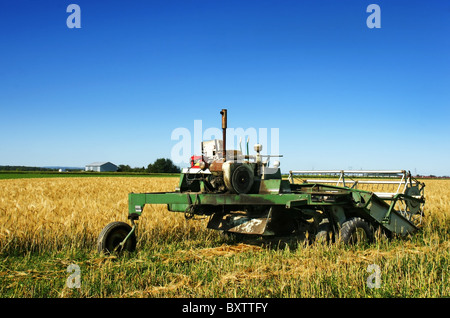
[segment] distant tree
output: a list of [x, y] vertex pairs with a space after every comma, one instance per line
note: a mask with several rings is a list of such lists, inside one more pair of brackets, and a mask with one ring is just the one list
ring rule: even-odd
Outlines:
[[133, 169], [133, 173], [134, 172], [144, 173], [148, 171], [147, 170], [145, 167], [138, 168], [140, 167], [137, 167]]
[[122, 164], [118, 166], [118, 170], [116, 171], [121, 172], [131, 172], [132, 170], [132, 168], [128, 165], [124, 165]]
[[146, 173], [144, 172], [151, 173], [178, 173], [181, 171], [179, 167], [175, 166], [171, 160], [169, 159], [163, 158], [159, 158], [153, 164], [149, 164], [146, 169], [146, 167], [136, 167], [132, 168], [128, 165], [120, 164], [117, 171], [120, 172], [129, 172]]
[[152, 173], [178, 173], [180, 172], [180, 168], [178, 166], [174, 165], [171, 159], [163, 158], [158, 158], [153, 164], [149, 164], [147, 168], [147, 172]]

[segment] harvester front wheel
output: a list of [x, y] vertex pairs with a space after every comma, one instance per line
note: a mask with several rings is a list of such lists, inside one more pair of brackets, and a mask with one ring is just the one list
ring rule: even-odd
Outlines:
[[332, 242], [333, 242], [334, 238], [334, 233], [333, 235], [332, 227], [328, 219], [329, 218], [324, 218], [319, 224], [317, 229], [317, 233], [315, 235], [315, 242], [319, 243], [320, 244], [328, 244]]
[[[135, 250], [136, 246], [136, 237], [134, 232], [130, 233], [132, 231], [132, 227], [128, 224], [123, 222], [113, 222], [105, 226], [101, 232], [98, 238], [97, 245], [99, 254], [100, 253], [108, 254], [119, 253], [119, 254], [123, 251], [127, 251], [131, 252]], [[125, 243], [121, 243], [126, 239]]]
[[340, 232], [340, 239], [346, 244], [351, 245], [363, 243], [372, 243], [374, 240], [374, 230], [372, 226], [368, 222], [363, 219], [359, 217], [350, 218], [342, 224]]

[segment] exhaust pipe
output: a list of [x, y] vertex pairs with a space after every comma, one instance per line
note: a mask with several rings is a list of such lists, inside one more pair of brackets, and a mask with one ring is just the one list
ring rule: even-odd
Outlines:
[[222, 109], [220, 113], [222, 116], [222, 121], [223, 139], [223, 161], [226, 161], [226, 138], [227, 120], [227, 109]]

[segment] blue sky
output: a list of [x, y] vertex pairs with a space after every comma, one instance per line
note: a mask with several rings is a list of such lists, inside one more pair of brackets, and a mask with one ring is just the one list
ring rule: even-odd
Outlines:
[[[405, 169], [422, 174], [450, 175], [450, 1], [348, 0], [291, 1], [231, 0], [93, 1], [41, 1], [3, 0], [0, 7], [0, 165], [50, 166], [54, 165], [81, 166], [96, 161], [109, 161], [134, 167], [147, 165], [159, 157], [168, 157], [177, 141], [171, 139], [172, 130], [182, 126], [193, 132], [194, 120], [202, 120], [203, 129], [220, 126], [220, 109], [228, 108], [228, 127], [279, 128], [282, 171], [301, 169]], [[73, 2], [81, 7], [81, 29], [71, 29], [66, 26], [67, 6]], [[378, 4], [381, 10], [381, 28], [368, 29], [366, 7], [372, 3]]]

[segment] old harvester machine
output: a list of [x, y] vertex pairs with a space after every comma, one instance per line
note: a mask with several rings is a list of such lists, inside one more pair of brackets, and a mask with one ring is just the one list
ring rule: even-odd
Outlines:
[[200, 215], [209, 217], [208, 228], [218, 230], [225, 235], [240, 238], [247, 236], [270, 237], [303, 235], [310, 241], [318, 240], [329, 242], [339, 240], [349, 245], [358, 241], [373, 242], [376, 229], [390, 237], [392, 234], [403, 236], [416, 231], [422, 220], [424, 202], [424, 184], [413, 178], [409, 172], [404, 170], [333, 170], [291, 171], [283, 177], [277, 160], [270, 168], [269, 163], [271, 157], [281, 157], [281, 155], [261, 155], [262, 147], [259, 143], [254, 146], [255, 154], [251, 156], [248, 152], [244, 155], [240, 150], [226, 150], [227, 109], [222, 109], [222, 119], [223, 139], [202, 142], [202, 155], [192, 157], [191, 166], [182, 170], [178, 186], [174, 192], [140, 193], [130, 193], [128, 198], [129, 206], [128, 215], [131, 225], [124, 222], [114, 222], [107, 225], [100, 234], [98, 240], [98, 252], [108, 253], [125, 250], [132, 251], [136, 246], [136, 226], [146, 204], [166, 204], [169, 211], [184, 213], [187, 219]]

